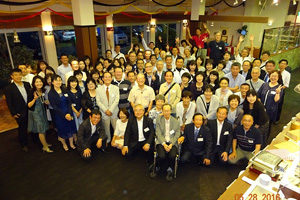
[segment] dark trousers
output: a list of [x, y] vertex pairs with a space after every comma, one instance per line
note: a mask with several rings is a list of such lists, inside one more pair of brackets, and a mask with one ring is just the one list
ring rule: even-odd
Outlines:
[[150, 144], [150, 147], [148, 151], [146, 152], [142, 149], [145, 144], [147, 143], [146, 140], [145, 141], [139, 142], [135, 145], [133, 146], [129, 146], [128, 149], [128, 153], [125, 154], [125, 156], [130, 156], [134, 155], [139, 151], [143, 151], [145, 153], [145, 157], [148, 163], [149, 162], [152, 160], [153, 156], [153, 146], [154, 145]]
[[183, 151], [183, 152], [181, 156], [181, 161], [184, 165], [185, 164], [189, 161], [190, 161], [192, 157], [195, 157], [196, 159], [198, 164], [202, 164], [204, 160], [204, 151], [203, 154], [199, 154], [197, 155], [192, 152], [188, 150], [187, 150]]
[[18, 138], [20, 143], [22, 147], [27, 146], [28, 146], [27, 130], [28, 126], [28, 115], [25, 115], [27, 116], [16, 118], [16, 122], [17, 121], [19, 127], [18, 128]]
[[282, 111], [284, 101], [285, 91], [286, 90], [283, 90], [283, 94], [281, 99], [280, 100], [278, 104], [278, 108], [277, 112], [276, 121], [279, 121], [280, 120], [280, 116]]
[[[222, 165], [223, 163], [223, 165], [227, 163], [227, 161], [224, 161], [222, 158], [221, 154], [224, 152], [219, 145], [213, 150], [211, 157], [211, 163], [213, 164], [215, 160], [216, 156], [217, 158]], [[229, 154], [228, 155], [229, 157]]]
[[175, 163], [175, 159], [178, 151], [177, 147], [173, 145], [171, 150], [168, 152], [165, 151], [164, 147], [160, 144], [159, 144], [156, 146], [157, 150], [157, 161], [156, 159], [157, 166], [160, 166], [162, 161], [166, 159], [167, 159], [167, 165], [168, 169], [170, 167], [173, 171], [174, 169]]
[[[83, 154], [85, 149], [81, 151], [80, 150], [80, 155], [82, 159], [86, 160], [90, 160], [91, 159], [93, 154], [97, 151], [97, 149], [96, 145], [99, 138], [99, 135], [95, 134], [91, 137], [90, 141], [91, 139], [91, 144], [89, 148], [91, 151], [90, 156], [86, 157], [85, 158]], [[104, 148], [106, 143], [105, 140], [102, 140], [102, 147], [100, 148]]]

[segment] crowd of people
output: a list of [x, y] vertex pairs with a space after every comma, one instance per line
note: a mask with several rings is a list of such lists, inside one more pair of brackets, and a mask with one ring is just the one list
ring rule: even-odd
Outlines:
[[[176, 38], [176, 46], [164, 45], [160, 37], [157, 47], [152, 41], [147, 45], [141, 33], [143, 52], [139, 45], [134, 44], [126, 56], [121, 51], [121, 46], [117, 44], [113, 50], [112, 42], [108, 40], [111, 49], [106, 51], [105, 56], [100, 56], [94, 64], [87, 55], [81, 59], [69, 61], [68, 55], [63, 54], [60, 58], [62, 64], [57, 68], [57, 72], [44, 61], [39, 61], [35, 75], [30, 73], [26, 65], [20, 65], [11, 72], [11, 82], [5, 90], [6, 101], [11, 114], [19, 124], [18, 135], [22, 150], [28, 152], [27, 132], [38, 133], [43, 152], [52, 153], [51, 145], [46, 140], [46, 133], [51, 125], [55, 130], [64, 150], [76, 149], [84, 160], [90, 159], [96, 148], [106, 153], [109, 145], [119, 149], [124, 156], [134, 155], [137, 151], [145, 152], [146, 162], [153, 163], [153, 152], [157, 152], [155, 165], [151, 164], [154, 173], [158, 171], [163, 161], [167, 160], [167, 181], [172, 181], [174, 175], [175, 159], [180, 153], [180, 162], [187, 165], [194, 157], [199, 165], [211, 165], [216, 159], [223, 164], [234, 164], [245, 158], [249, 159], [266, 146], [272, 125], [278, 123], [283, 105], [285, 90], [289, 85], [291, 74], [286, 70], [289, 62], [283, 58], [279, 63], [269, 60], [270, 52], [263, 52], [260, 58], [253, 58], [253, 36], [249, 37], [251, 48], [239, 49], [245, 37], [240, 37], [234, 56], [225, 50], [225, 44], [221, 39], [221, 33], [216, 32], [213, 39], [208, 39], [210, 33], [205, 25], [203, 33], [198, 29], [193, 37], [188, 29], [188, 39], [180, 41]], [[278, 63], [280, 70], [275, 70]]]

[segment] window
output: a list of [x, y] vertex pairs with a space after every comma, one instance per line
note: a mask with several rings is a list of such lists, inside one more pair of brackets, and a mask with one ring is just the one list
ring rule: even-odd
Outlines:
[[126, 54], [127, 54], [130, 48], [131, 44], [130, 37], [131, 33], [131, 27], [129, 26], [119, 26], [114, 28], [114, 41], [115, 45], [120, 45], [121, 47], [121, 53]]
[[74, 29], [66, 29], [64, 30], [54, 30], [53, 32], [55, 40], [57, 55], [59, 57], [63, 54], [71, 55], [76, 57], [77, 56], [76, 43], [76, 38]]
[[97, 45], [97, 48], [98, 56], [102, 56], [102, 46], [101, 43], [102, 45], [101, 40], [102, 35], [101, 34], [101, 29], [103, 28], [97, 27], [96, 30]]
[[168, 35], [168, 40], [169, 46], [174, 47], [175, 45], [175, 40], [177, 35], [176, 32], [176, 25], [175, 23], [173, 24], [169, 24]]
[[157, 24], [156, 29], [155, 39], [155, 43], [158, 44], [158, 37], [161, 36], [162, 38], [163, 43], [166, 45], [169, 42], [165, 42], [167, 41], [168, 29], [168, 24]]
[[144, 32], [144, 25], [135, 25], [137, 26], [132, 26], [132, 44], [138, 44], [140, 48], [142, 48], [142, 44], [140, 34], [143, 30]]
[[4, 34], [0, 34], [0, 64], [1, 62], [0, 69], [0, 89], [4, 89], [8, 83], [9, 78], [9, 74], [11, 69], [12, 68], [10, 59], [7, 47], [6, 39]]

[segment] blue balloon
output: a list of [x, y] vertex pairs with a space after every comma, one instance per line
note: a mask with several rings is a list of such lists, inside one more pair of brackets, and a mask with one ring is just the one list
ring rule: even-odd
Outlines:
[[243, 36], [247, 34], [247, 31], [246, 30], [242, 30], [241, 32], [241, 36], [242, 34]]

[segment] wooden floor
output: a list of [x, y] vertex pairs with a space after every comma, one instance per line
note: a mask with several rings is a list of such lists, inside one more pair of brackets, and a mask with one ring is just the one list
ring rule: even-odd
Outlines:
[[[216, 164], [210, 168], [200, 167], [193, 163], [187, 166], [179, 166], [178, 175], [177, 179], [170, 183], [165, 181], [165, 172], [162, 171], [155, 180], [149, 178], [146, 164], [142, 154], [135, 157], [127, 158], [122, 157], [118, 150], [110, 148], [109, 155], [98, 152], [94, 155], [94, 159], [89, 162], [83, 162], [76, 151], [64, 152], [54, 134], [48, 134], [48, 141], [53, 144], [54, 153], [50, 155], [42, 153], [41, 146], [37, 140], [35, 143], [30, 135], [29, 140], [30, 153], [25, 153], [21, 152], [17, 141], [17, 135], [16, 130], [11, 130], [0, 134], [0, 200], [58, 200], [97, 199], [106, 200], [115, 199], [129, 200], [133, 199], [150, 200], [162, 199], [209, 200], [215, 200], [225, 191], [227, 186], [237, 177], [239, 172], [246, 167], [246, 165], [232, 166], [220, 166]], [[293, 92], [293, 88], [300, 79], [300, 70], [298, 69], [292, 73], [292, 82], [290, 87], [287, 91], [281, 122], [279, 125], [273, 126], [270, 140], [281, 131], [283, 126], [299, 111], [300, 95]]]
[[0, 133], [4, 132], [9, 130], [16, 129], [18, 126], [16, 122], [12, 116], [11, 115], [8, 109], [5, 99], [0, 99]]

